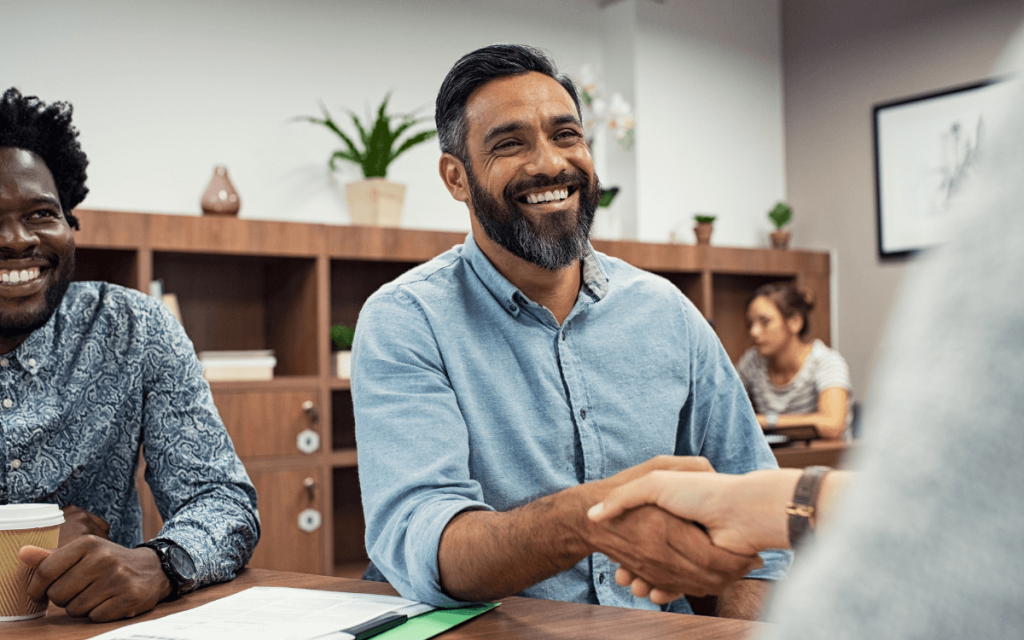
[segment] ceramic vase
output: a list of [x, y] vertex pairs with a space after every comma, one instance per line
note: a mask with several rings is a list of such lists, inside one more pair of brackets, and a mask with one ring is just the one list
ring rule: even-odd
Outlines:
[[201, 199], [201, 207], [204, 214], [219, 215], [237, 215], [240, 209], [240, 199], [229, 178], [226, 167], [217, 165], [214, 170], [213, 176]]

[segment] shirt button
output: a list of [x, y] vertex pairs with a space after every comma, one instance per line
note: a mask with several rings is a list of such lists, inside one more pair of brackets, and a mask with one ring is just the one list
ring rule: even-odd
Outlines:
[[10, 464], [11, 468], [16, 470], [21, 467], [21, 463], [20, 459], [13, 459]]
[[602, 574], [599, 574], [598, 580], [599, 584], [603, 584], [603, 583], [605, 579], [605, 574], [601, 573]]
[[2, 403], [3, 407], [6, 408], [11, 408], [13, 405], [13, 401], [9, 398], [5, 398]]
[[30, 358], [28, 361], [29, 366], [31, 367], [35, 367], [37, 366], [37, 362], [34, 358]]
[[9, 366], [9, 360], [6, 358], [0, 358], [0, 367], [4, 367], [5, 368]]
[[517, 311], [517, 307], [514, 303], [509, 306], [509, 310], [513, 312], [515, 312]]
[[565, 341], [566, 339], [566, 334], [564, 330], [561, 335], [562, 340]]
[[586, 409], [581, 409], [579, 413], [581, 419], [585, 419], [587, 414], [587, 413]]

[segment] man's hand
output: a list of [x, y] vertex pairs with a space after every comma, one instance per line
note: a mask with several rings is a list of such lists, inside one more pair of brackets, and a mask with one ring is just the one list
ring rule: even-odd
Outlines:
[[[714, 547], [706, 533], [692, 523], [678, 518], [656, 507], [645, 507], [640, 503], [627, 513], [625, 508], [617, 509], [615, 514], [601, 519], [600, 526], [587, 528], [587, 536], [589, 544], [632, 572], [631, 579], [638, 578], [638, 596], [647, 598], [652, 587], [665, 594], [709, 595], [721, 593], [728, 585], [763, 563], [755, 553], [739, 554]], [[614, 476], [590, 485], [592, 495], [621, 493], [619, 487], [631, 485], [655, 473], [678, 472], [707, 472], [709, 477], [714, 477], [713, 468], [704, 457], [658, 456], [644, 463], [625, 470]], [[705, 473], [692, 473], [701, 477]]]
[[[702, 596], [721, 593], [729, 585], [763, 564], [758, 555], [740, 555], [715, 547], [705, 532], [692, 523], [678, 518], [654, 506], [642, 506], [606, 522], [591, 539], [595, 547], [638, 577], [647, 585], [666, 593]], [[641, 597], [647, 597], [649, 593], [635, 593]]]
[[85, 535], [92, 535], [104, 539], [109, 539], [109, 531], [110, 525], [102, 518], [86, 510], [74, 505], [69, 505], [62, 508], [64, 522], [61, 526], [58, 547], [62, 547], [74, 540]]
[[48, 600], [61, 607], [72, 617], [88, 617], [95, 622], [105, 622], [138, 615], [154, 608], [158, 602], [169, 596], [172, 590], [170, 582], [163, 572], [157, 554], [150, 548], [127, 549], [107, 540], [87, 534], [70, 542], [65, 546], [53, 551], [32, 546], [21, 547], [18, 558], [24, 563], [36, 569], [28, 587], [28, 595], [36, 601], [44, 602]]

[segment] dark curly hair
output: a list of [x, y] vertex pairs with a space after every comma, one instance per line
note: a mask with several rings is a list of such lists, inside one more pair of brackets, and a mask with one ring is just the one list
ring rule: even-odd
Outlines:
[[0, 147], [12, 147], [29, 151], [36, 154], [44, 161], [54, 180], [65, 219], [72, 228], [79, 229], [79, 222], [71, 212], [86, 196], [88, 189], [85, 185], [88, 160], [78, 141], [78, 132], [72, 124], [72, 106], [65, 102], [54, 102], [48, 105], [35, 96], [23, 96], [18, 89], [13, 87], [6, 90], [0, 100]]

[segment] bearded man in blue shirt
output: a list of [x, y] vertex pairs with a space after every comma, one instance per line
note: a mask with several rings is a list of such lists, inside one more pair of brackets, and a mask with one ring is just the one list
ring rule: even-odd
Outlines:
[[[0, 464], [0, 504], [56, 503], [66, 516], [56, 551], [26, 545], [18, 552], [21, 561], [35, 568], [27, 593], [38, 601], [53, 601], [70, 615], [105, 622], [150, 611], [158, 602], [211, 583], [231, 579], [251, 556], [260, 532], [254, 489], [221, 422], [192, 345], [180, 324], [161, 303], [136, 291], [101, 282], [72, 283], [78, 221], [71, 210], [84, 199], [87, 161], [71, 122], [71, 106], [60, 102], [47, 104], [11, 88], [0, 99]], [[165, 523], [156, 539], [143, 542], [135, 474], [141, 449], [145, 454], [146, 478]]]
[[[614, 488], [653, 469], [691, 469], [736, 473], [776, 467], [743, 388], [719, 340], [693, 305], [669, 282], [594, 251], [587, 240], [601, 192], [584, 135], [576, 89], [542, 53], [525, 46], [495, 45], [470, 53], [455, 64], [440, 88], [435, 113], [442, 153], [439, 173], [450, 193], [470, 209], [472, 232], [464, 243], [378, 290], [361, 310], [354, 348], [353, 395], [368, 554], [376, 567], [406, 597], [445, 607], [514, 595], [650, 609], [643, 584], [690, 595], [719, 594], [719, 615], [754, 619], [759, 613], [768, 581], [784, 577], [791, 556], [774, 550], [759, 556], [736, 556], [712, 546], [703, 530], [650, 506], [632, 511], [603, 527], [588, 521], [586, 510]], [[644, 580], [636, 594], [614, 583], [617, 562]], [[665, 605], [669, 611], [693, 612], [686, 598]]]

